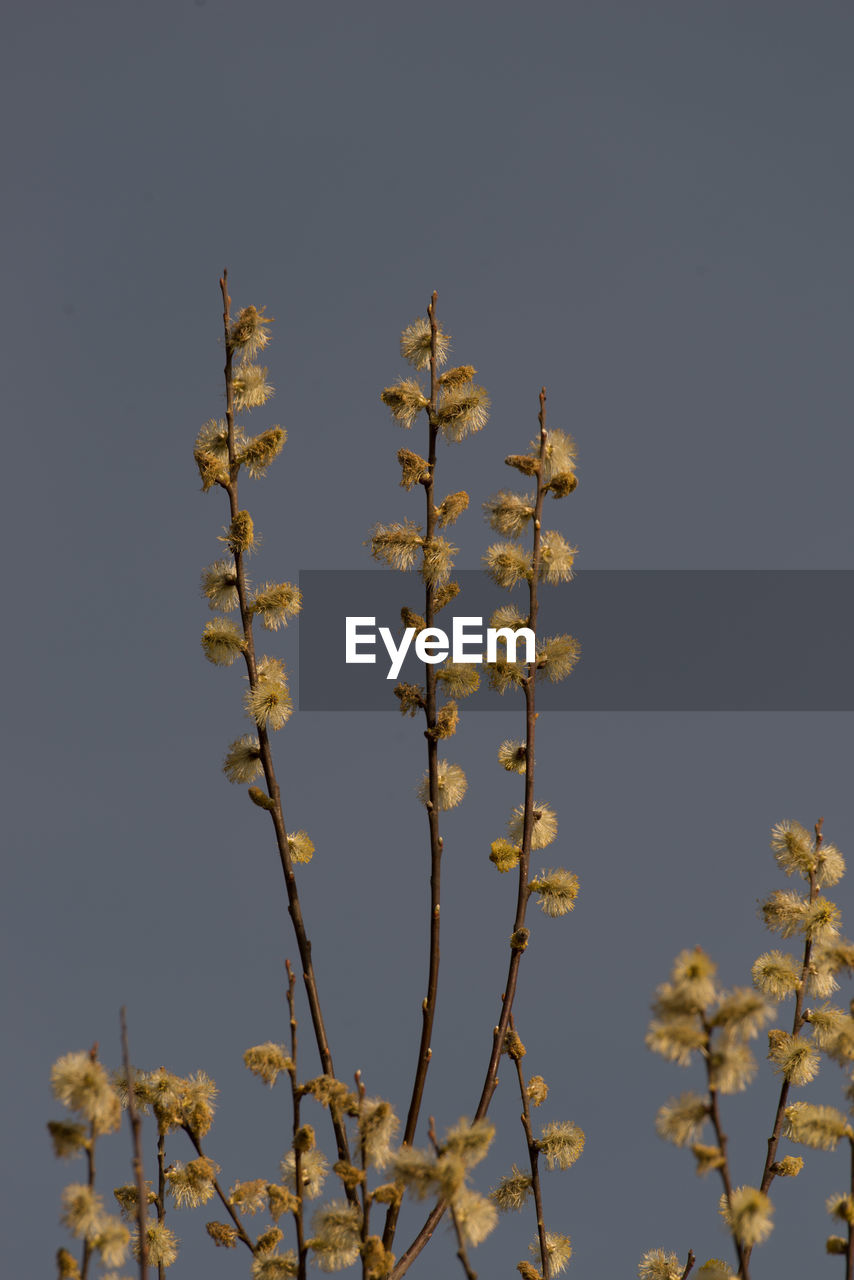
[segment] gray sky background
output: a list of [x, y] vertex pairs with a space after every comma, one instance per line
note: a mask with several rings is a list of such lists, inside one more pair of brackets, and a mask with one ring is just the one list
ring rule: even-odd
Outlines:
[[[851, 160], [851, 8], [836, 2], [479, 4], [188, 2], [47, 3], [7, 14], [3, 55], [6, 245], [3, 271], [9, 593], [6, 629], [5, 1099], [4, 1250], [8, 1275], [52, 1275], [61, 1187], [76, 1171], [53, 1161], [43, 1124], [57, 1113], [47, 1081], [55, 1057], [100, 1040], [105, 1061], [118, 1063], [118, 1006], [127, 1003], [136, 1062], [211, 1073], [223, 1091], [210, 1146], [226, 1180], [275, 1175], [290, 1123], [287, 1095], [268, 1095], [240, 1064], [246, 1046], [284, 1037], [283, 958], [296, 956], [271, 839], [262, 817], [218, 771], [227, 744], [242, 731], [240, 676], [203, 662], [198, 574], [218, 553], [223, 501], [200, 493], [190, 450], [199, 425], [222, 410], [219, 273], [228, 264], [235, 305], [265, 304], [277, 320], [268, 362], [277, 397], [250, 425], [286, 424], [290, 443], [267, 480], [243, 490], [264, 539], [257, 576], [295, 578], [300, 568], [367, 568], [366, 536], [374, 521], [422, 515], [417, 497], [400, 490], [395, 452], [404, 442], [377, 395], [402, 370], [396, 342], [434, 290], [458, 360], [474, 364], [494, 403], [487, 430], [440, 455], [440, 485], [472, 492], [473, 508], [457, 527], [461, 564], [476, 567], [489, 536], [477, 506], [510, 478], [502, 460], [534, 435], [539, 385], [549, 386], [549, 420], [578, 439], [581, 486], [549, 513], [590, 568], [851, 568]], [[537, 793], [558, 808], [561, 840], [547, 855], [578, 873], [582, 891], [573, 917], [550, 922], [536, 912], [517, 1005], [529, 1066], [553, 1085], [543, 1119], [575, 1119], [588, 1133], [582, 1161], [545, 1181], [547, 1225], [572, 1235], [578, 1277], [630, 1277], [648, 1247], [730, 1257], [715, 1211], [719, 1191], [652, 1131], [658, 1105], [699, 1081], [643, 1049], [649, 998], [679, 949], [699, 943], [716, 955], [725, 983], [746, 983], [754, 956], [774, 944], [756, 919], [756, 901], [782, 882], [766, 848], [774, 821], [825, 817], [828, 837], [851, 851], [850, 715], [792, 713], [556, 713], [540, 721]], [[424, 768], [421, 728], [393, 713], [297, 715], [275, 742], [290, 826], [309, 829], [318, 853], [300, 878], [337, 1069], [406, 1108], [426, 960], [426, 825], [412, 792]], [[444, 980], [427, 1101], [440, 1129], [476, 1107], [503, 979], [514, 889], [486, 860], [519, 790], [495, 763], [495, 747], [522, 725], [515, 711], [465, 716], [449, 752], [469, 773], [470, 796], [445, 822]], [[844, 1154], [809, 1153], [803, 1182], [777, 1184], [777, 1232], [756, 1256], [755, 1275], [839, 1274], [823, 1253], [826, 1196], [845, 1182]], [[725, 1105], [736, 1182], [758, 1180], [776, 1085], [766, 1062], [754, 1086]], [[185, 1246], [175, 1277], [247, 1275], [246, 1260], [210, 1246], [203, 1209], [176, 1224]], [[478, 1182], [485, 1189], [525, 1154], [508, 1072], [493, 1107], [501, 1134]], [[534, 1232], [531, 1216], [504, 1224], [475, 1255], [481, 1277], [509, 1275]], [[445, 1230], [410, 1273], [417, 1280], [458, 1268]], [[130, 1176], [126, 1136], [103, 1143], [103, 1190]], [[839, 1072], [827, 1065], [809, 1098], [839, 1101]], [[296, 628], [274, 647], [293, 666]], [[837, 894], [852, 929], [850, 884]], [[302, 1065], [315, 1068], [306, 1024]]]

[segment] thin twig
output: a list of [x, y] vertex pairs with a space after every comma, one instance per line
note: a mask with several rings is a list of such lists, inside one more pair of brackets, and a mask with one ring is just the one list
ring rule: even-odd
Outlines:
[[[311, 945], [304, 922], [287, 836], [280, 790], [275, 773], [267, 730], [258, 724], [259, 752], [269, 797], [273, 803], [271, 815], [288, 898], [288, 908], [297, 942], [311, 1018], [323, 1073], [335, 1076], [332, 1057], [322, 1015], [311, 953]], [[226, 391], [226, 418], [228, 438], [229, 482], [225, 487], [229, 497], [232, 521], [238, 513], [238, 464], [236, 456], [234, 423], [233, 350], [230, 334], [230, 300], [227, 289], [227, 270], [219, 280], [222, 295], [226, 358], [224, 372]], [[233, 550], [239, 607], [245, 642], [245, 659], [250, 686], [253, 691], [258, 683], [251, 613], [248, 604], [247, 584], [242, 551]], [[349, 1162], [349, 1151], [346, 1133], [339, 1107], [332, 1103], [330, 1110], [339, 1158]], [[357, 1204], [354, 1194], [348, 1190], [348, 1199]]]
[[[761, 1192], [767, 1193], [776, 1175], [774, 1167], [790, 1090], [790, 1082], [784, 1077], [782, 1081], [771, 1135], [768, 1140], [766, 1157], [760, 1187]], [[805, 940], [800, 979], [796, 992], [795, 1007], [793, 1016], [792, 1037], [796, 1037], [805, 1024], [804, 1005], [812, 953], [812, 938], [807, 936]], [[816, 851], [820, 848], [823, 840], [823, 818], [819, 818], [814, 827]], [[809, 880], [809, 903], [813, 903], [818, 893], [815, 872], [811, 869]], [[752, 1246], [744, 1250], [748, 1261], [752, 1252]]]
[[[238, 1215], [215, 1176], [212, 1176], [211, 1181], [217, 1196], [231, 1218], [238, 1232], [238, 1237], [249, 1249], [253, 1256], [256, 1254], [256, 1247], [246, 1232]], [[193, 1145], [199, 1157], [204, 1158], [204, 1152], [196, 1135], [186, 1124], [182, 1127]]]
[[[452, 1203], [450, 1210], [453, 1227], [457, 1241], [457, 1256], [463, 1268], [467, 1280], [478, 1280], [477, 1273], [473, 1270], [468, 1255], [462, 1229], [457, 1212]], [[436, 1136], [434, 1116], [429, 1116], [429, 1123], [428, 1136], [437, 1156], [442, 1153]]]
[[[854, 1280], [854, 1226], [849, 1218], [848, 1224], [846, 1254], [846, 1280]], [[850, 1161], [850, 1185], [849, 1194], [854, 1199], [854, 1140], [849, 1139]]]
[[[422, 1006], [422, 1029], [416, 1070], [402, 1143], [410, 1146], [414, 1139], [431, 1055], [431, 1039], [437, 998], [440, 956], [440, 912], [442, 839], [439, 833], [438, 744], [435, 733], [437, 705], [437, 669], [429, 662], [426, 666], [426, 731], [428, 770], [428, 816], [431, 866], [430, 887], [430, 929], [427, 994]], [[437, 370], [437, 329], [436, 312], [437, 294], [434, 290], [428, 309], [431, 331], [430, 375], [431, 382], [430, 398], [427, 410], [429, 426], [428, 478], [423, 483], [426, 502], [426, 545], [431, 542], [435, 533], [434, 483], [438, 429], [436, 414], [439, 386]], [[435, 610], [435, 587], [433, 581], [425, 581], [425, 621], [428, 628], [433, 627]]]
[[[529, 877], [531, 843], [534, 821], [534, 755], [536, 724], [535, 693], [537, 661], [531, 664], [524, 685], [526, 712], [526, 765], [522, 847], [520, 854], [516, 913], [513, 926], [509, 967], [503, 995], [499, 1021], [493, 1032], [492, 1048], [484, 1084], [474, 1120], [484, 1119], [498, 1083], [498, 1065], [513, 1006], [522, 952], [527, 905], [530, 894]], [[545, 493], [543, 482], [543, 466], [547, 441], [545, 405], [546, 389], [541, 388], [538, 419], [540, 428], [531, 579], [529, 583], [529, 609], [528, 626], [536, 633], [538, 606], [537, 586], [539, 577], [542, 509]], [[446, 1203], [440, 1200], [433, 1209], [416, 1237], [394, 1267], [389, 1280], [400, 1280], [432, 1236], [445, 1211]]]
[[140, 1249], [139, 1260], [140, 1280], [147, 1280], [148, 1270], [148, 1247], [147, 1234], [145, 1229], [147, 1213], [147, 1195], [144, 1178], [141, 1142], [141, 1122], [137, 1108], [134, 1087], [134, 1074], [129, 1054], [126, 1018], [126, 1008], [122, 1006], [120, 1012], [120, 1018], [122, 1053], [128, 1092], [128, 1112], [132, 1136], [133, 1152], [132, 1166], [137, 1190], [137, 1217]]
[[368, 1272], [368, 1259], [367, 1246], [369, 1231], [369, 1222], [371, 1201], [367, 1188], [367, 1159], [364, 1126], [362, 1122], [363, 1109], [366, 1096], [366, 1089], [361, 1076], [361, 1071], [357, 1070], [354, 1074], [357, 1094], [359, 1102], [359, 1148], [360, 1168], [362, 1173], [361, 1188], [362, 1211], [361, 1218], [361, 1237], [362, 1245], [361, 1256], [363, 1280], [367, 1280]]
[[288, 999], [291, 1050], [290, 1059], [292, 1064], [288, 1071], [291, 1084], [292, 1102], [292, 1145], [294, 1153], [294, 1182], [297, 1204], [293, 1211], [296, 1232], [298, 1252], [298, 1280], [306, 1280], [308, 1251], [305, 1240], [303, 1217], [303, 1192], [302, 1183], [301, 1152], [296, 1141], [296, 1135], [301, 1123], [300, 1118], [301, 1093], [298, 1085], [297, 1064], [297, 1022], [295, 1012], [295, 987], [296, 979], [289, 960], [285, 960], [288, 979], [287, 1001]]
[[[515, 1065], [520, 1090], [522, 1109], [521, 1121], [525, 1134], [528, 1152], [537, 1224], [537, 1229], [541, 1255], [543, 1280], [551, 1280], [551, 1270], [547, 1246], [539, 1169], [539, 1148], [533, 1134], [531, 1123], [529, 1100], [522, 1068], [521, 1057], [517, 1054], [511, 1054]], [[515, 1031], [514, 1020], [511, 1013], [510, 1022], [510, 1031]]]
[[[437, 711], [437, 672], [434, 663], [426, 665], [425, 707], [428, 772], [428, 798], [427, 809], [430, 849], [430, 908], [427, 992], [422, 1004], [422, 1024], [416, 1068], [401, 1145], [411, 1145], [414, 1140], [432, 1051], [431, 1044], [438, 992], [440, 949], [441, 866], [443, 842], [439, 829], [438, 742], [435, 732]], [[430, 373], [430, 398], [426, 409], [429, 426], [428, 470], [422, 482], [426, 501], [426, 525], [425, 550], [435, 534], [436, 517], [434, 483], [438, 429], [436, 414], [439, 390], [437, 363], [437, 341], [438, 329], [436, 317], [437, 294], [434, 290], [428, 308], [431, 333]], [[389, 1204], [383, 1232], [383, 1245], [389, 1250], [393, 1241], [400, 1209], [400, 1202]], [[435, 615], [435, 587], [433, 581], [425, 580], [425, 626], [433, 627]]]
[[680, 1280], [687, 1280], [687, 1278], [694, 1266], [696, 1260], [693, 1251], [689, 1249], [684, 1269]]
[[[711, 1054], [707, 1051], [704, 1056], [707, 1073], [709, 1096], [709, 1113], [722, 1159], [719, 1171], [723, 1184], [727, 1205], [731, 1210], [732, 1196], [732, 1186], [727, 1153], [727, 1136], [723, 1130], [719, 1112], [717, 1088], [713, 1083], [711, 1060]], [[731, 1231], [739, 1265], [741, 1280], [749, 1280], [749, 1252], [742, 1244], [733, 1225]], [[704, 1016], [703, 1022], [707, 1038], [707, 1046], [710, 1046], [711, 1034], [711, 1026]]]

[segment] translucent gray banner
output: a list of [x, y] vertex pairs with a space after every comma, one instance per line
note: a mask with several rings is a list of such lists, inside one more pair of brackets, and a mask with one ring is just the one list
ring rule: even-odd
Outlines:
[[[848, 711], [854, 709], [854, 570], [756, 571], [655, 571], [581, 570], [569, 585], [540, 587], [539, 637], [570, 633], [581, 643], [581, 659], [572, 674], [559, 685], [538, 681], [537, 705], [541, 710], [628, 711]], [[299, 573], [304, 606], [299, 621], [299, 708], [308, 711], [370, 711], [399, 709], [393, 690], [398, 680], [423, 685], [426, 669], [410, 649], [397, 678], [387, 679], [391, 661], [378, 629], [387, 628], [397, 647], [403, 634], [401, 606], [423, 613], [424, 589], [418, 576], [386, 570], [312, 570]], [[451, 635], [454, 618], [482, 618], [484, 632], [495, 608], [513, 601], [525, 614], [528, 590], [522, 585], [510, 593], [497, 588], [481, 570], [455, 573], [461, 594], [436, 616], [436, 625]], [[479, 691], [465, 701], [465, 710], [496, 710], [514, 705], [519, 693], [496, 694], [482, 677]], [[354, 652], [375, 656], [376, 662], [346, 663], [347, 617], [376, 620], [356, 626], [362, 638]]]

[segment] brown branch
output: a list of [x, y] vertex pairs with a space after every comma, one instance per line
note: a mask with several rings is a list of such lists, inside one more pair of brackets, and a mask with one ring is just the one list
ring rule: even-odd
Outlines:
[[[771, 1135], [768, 1140], [766, 1157], [760, 1187], [761, 1192], [767, 1193], [776, 1175], [774, 1167], [790, 1090], [790, 1082], [784, 1077], [782, 1081]], [[806, 1022], [803, 1007], [808, 981], [812, 950], [812, 939], [808, 936], [805, 940], [800, 981], [797, 988], [791, 1036], [796, 1037]], [[811, 870], [809, 884], [809, 901], [811, 905], [817, 895], [817, 888], [815, 872]], [[822, 837], [823, 817], [815, 823], [816, 851], [822, 845]], [[746, 1249], [746, 1257], [749, 1261], [752, 1250], [752, 1245]]]
[[[790, 1087], [788, 1080], [783, 1078], [772, 1133], [768, 1141], [768, 1148], [760, 1188], [763, 1192], [767, 1192], [775, 1176], [772, 1166], [776, 1160], [776, 1154], [782, 1130], [782, 1124]], [[800, 982], [797, 989], [792, 1031], [793, 1037], [797, 1035], [805, 1023], [803, 1007], [809, 973], [813, 940], [808, 936], [805, 941]], [[817, 894], [817, 885], [814, 871], [810, 871], [810, 882], [809, 901], [811, 905]], [[816, 842], [816, 850], [821, 846], [823, 818], [815, 824]]]
[[[452, 1204], [450, 1210], [453, 1226], [458, 1246], [456, 1255], [461, 1263], [467, 1280], [478, 1280], [477, 1274], [473, 1269], [469, 1260], [462, 1228], [460, 1224], [458, 1214]], [[437, 1156], [441, 1154], [440, 1147], [436, 1135], [434, 1117], [430, 1115], [428, 1136]]]
[[[401, 1145], [411, 1145], [414, 1140], [428, 1071], [432, 1055], [431, 1042], [437, 1001], [440, 960], [440, 922], [442, 838], [439, 831], [438, 742], [435, 732], [437, 711], [437, 672], [434, 664], [426, 664], [425, 732], [428, 766], [428, 800], [427, 809], [430, 849], [430, 907], [427, 993], [422, 1003], [422, 1024], [416, 1068]], [[430, 399], [426, 410], [429, 426], [428, 472], [423, 484], [426, 502], [426, 526], [425, 544], [429, 543], [435, 534], [434, 482], [438, 428], [436, 417], [439, 388], [437, 365], [437, 327], [436, 312], [437, 294], [434, 290], [428, 308], [431, 333], [430, 375]], [[393, 1241], [400, 1209], [400, 1202], [388, 1205], [383, 1233], [383, 1246], [389, 1250]], [[435, 616], [435, 588], [433, 582], [425, 580], [425, 625], [432, 628]]]
[[145, 1228], [147, 1213], [147, 1195], [144, 1178], [141, 1142], [141, 1122], [137, 1108], [134, 1089], [134, 1074], [129, 1055], [126, 1015], [126, 1008], [122, 1006], [120, 1012], [121, 1039], [123, 1062], [126, 1076], [128, 1093], [128, 1112], [132, 1136], [133, 1154], [132, 1166], [137, 1190], [137, 1217], [140, 1246], [139, 1266], [140, 1280], [147, 1280], [148, 1270], [148, 1242]]
[[[728, 1208], [731, 1210], [732, 1196], [732, 1184], [727, 1151], [728, 1139], [722, 1127], [718, 1102], [718, 1091], [713, 1079], [711, 1045], [713, 1030], [712, 1025], [704, 1013], [700, 1015], [706, 1039], [703, 1055], [706, 1068], [709, 1099], [709, 1116], [714, 1130], [718, 1148], [721, 1154], [722, 1162], [719, 1169]], [[742, 1244], [732, 1225], [730, 1229], [735, 1248], [739, 1265], [739, 1274], [743, 1280], [749, 1280], [748, 1264], [749, 1260], [749, 1252]]]
[[[525, 1134], [528, 1151], [536, 1215], [537, 1229], [541, 1255], [543, 1280], [551, 1280], [551, 1270], [547, 1246], [539, 1171], [539, 1148], [533, 1134], [531, 1123], [529, 1101], [520, 1056], [515, 1052], [512, 1056], [515, 1065], [520, 1091], [522, 1106], [521, 1121]], [[510, 1020], [510, 1031], [516, 1031], [512, 1014]]]
[[[211, 1180], [214, 1190], [233, 1222], [238, 1232], [238, 1237], [249, 1249], [252, 1254], [256, 1255], [256, 1248], [247, 1234], [237, 1213], [228, 1198], [223, 1191], [216, 1177], [212, 1176]], [[189, 1138], [199, 1157], [204, 1158], [204, 1152], [198, 1139], [192, 1129], [185, 1124], [181, 1126]]]
[[288, 1072], [291, 1084], [293, 1121], [292, 1126], [293, 1147], [295, 1160], [294, 1171], [294, 1186], [298, 1203], [292, 1214], [295, 1223], [298, 1251], [298, 1280], [306, 1280], [308, 1251], [306, 1246], [303, 1220], [303, 1197], [301, 1161], [301, 1152], [295, 1138], [300, 1125], [300, 1115], [301, 1093], [298, 1085], [297, 1066], [297, 1022], [295, 1012], [295, 998], [294, 994], [296, 979], [289, 962], [286, 958], [286, 968], [288, 979], [287, 1001], [288, 999], [291, 1050], [290, 1056], [292, 1065]]
[[[95, 1178], [96, 1174], [94, 1152], [96, 1134], [94, 1122], [89, 1126], [89, 1141], [86, 1148], [87, 1166], [87, 1184], [90, 1191], [94, 1191]], [[87, 1236], [84, 1240], [81, 1262], [80, 1275], [81, 1280], [87, 1280], [89, 1266], [92, 1255], [92, 1249]], [[90, 1052], [91, 1059], [95, 1060], [97, 1053], [97, 1043]]]
[[680, 1280], [687, 1280], [687, 1278], [694, 1266], [696, 1260], [693, 1251], [689, 1249], [684, 1269]]
[[[846, 1280], [854, 1280], [854, 1226], [849, 1219], [848, 1224], [846, 1255]], [[850, 1188], [849, 1193], [854, 1199], [854, 1140], [849, 1139], [850, 1157]]]
[[[274, 807], [271, 814], [288, 900], [288, 908], [297, 942], [311, 1018], [323, 1073], [335, 1076], [332, 1057], [322, 1015], [311, 953], [311, 945], [304, 922], [288, 842], [280, 790], [275, 773], [268, 735], [265, 727], [257, 726], [260, 756], [268, 793]], [[232, 521], [238, 513], [238, 465], [236, 457], [234, 428], [233, 351], [230, 336], [230, 300], [227, 289], [227, 270], [219, 280], [222, 295], [226, 358], [224, 372], [226, 391], [226, 418], [228, 438], [229, 480], [226, 488], [229, 498]], [[251, 690], [257, 688], [257, 671], [251, 613], [248, 604], [247, 584], [242, 551], [233, 551], [237, 581], [238, 602], [246, 647], [244, 656]], [[330, 1109], [339, 1158], [349, 1161], [349, 1147], [340, 1108], [333, 1104]], [[357, 1204], [354, 1194], [348, 1190], [348, 1199]]]
[[[484, 1119], [498, 1083], [498, 1064], [513, 1007], [522, 952], [527, 905], [530, 894], [529, 877], [531, 843], [534, 821], [534, 751], [537, 713], [535, 707], [536, 661], [531, 664], [524, 685], [526, 712], [526, 765], [522, 847], [520, 853], [517, 902], [511, 941], [511, 953], [498, 1024], [493, 1031], [493, 1042], [485, 1080], [474, 1120]], [[542, 510], [545, 493], [543, 482], [543, 465], [547, 440], [545, 405], [547, 393], [543, 387], [540, 393], [538, 418], [540, 429], [531, 578], [529, 584], [529, 610], [528, 625], [536, 634]], [[394, 1267], [389, 1280], [400, 1280], [431, 1238], [445, 1211], [446, 1203], [440, 1200], [431, 1212], [418, 1234]]]

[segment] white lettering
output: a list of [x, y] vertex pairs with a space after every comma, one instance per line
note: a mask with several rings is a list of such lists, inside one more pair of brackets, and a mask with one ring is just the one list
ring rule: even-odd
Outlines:
[[345, 622], [345, 657], [346, 663], [376, 663], [376, 654], [358, 653], [356, 646], [375, 643], [375, 634], [360, 634], [358, 630], [359, 626], [375, 626], [376, 617], [355, 617], [347, 616]]
[[520, 638], [524, 639], [525, 647], [525, 655], [524, 662], [529, 663], [535, 661], [535, 635], [532, 629], [525, 627], [517, 628], [504, 627], [500, 628], [488, 628], [487, 633], [487, 663], [493, 663], [497, 661], [497, 644], [499, 639], [503, 640], [507, 647], [507, 660], [515, 663], [517, 645]]
[[415, 643], [415, 651], [417, 656], [421, 661], [431, 665], [438, 663], [448, 656], [449, 650], [449, 644], [447, 635], [443, 630], [436, 628], [424, 628], [418, 633]]
[[466, 642], [482, 646], [483, 638], [482, 633], [479, 629], [476, 633], [466, 632], [467, 626], [482, 626], [482, 619], [478, 617], [454, 617], [452, 624], [453, 645], [452, 658], [454, 663], [481, 663], [483, 659], [482, 649], [476, 653], [466, 652]]
[[384, 643], [391, 660], [391, 664], [386, 679], [396, 679], [399, 673], [415, 632], [415, 627], [409, 627], [405, 630], [399, 647], [395, 646], [393, 635], [389, 628], [381, 627], [379, 633]]

